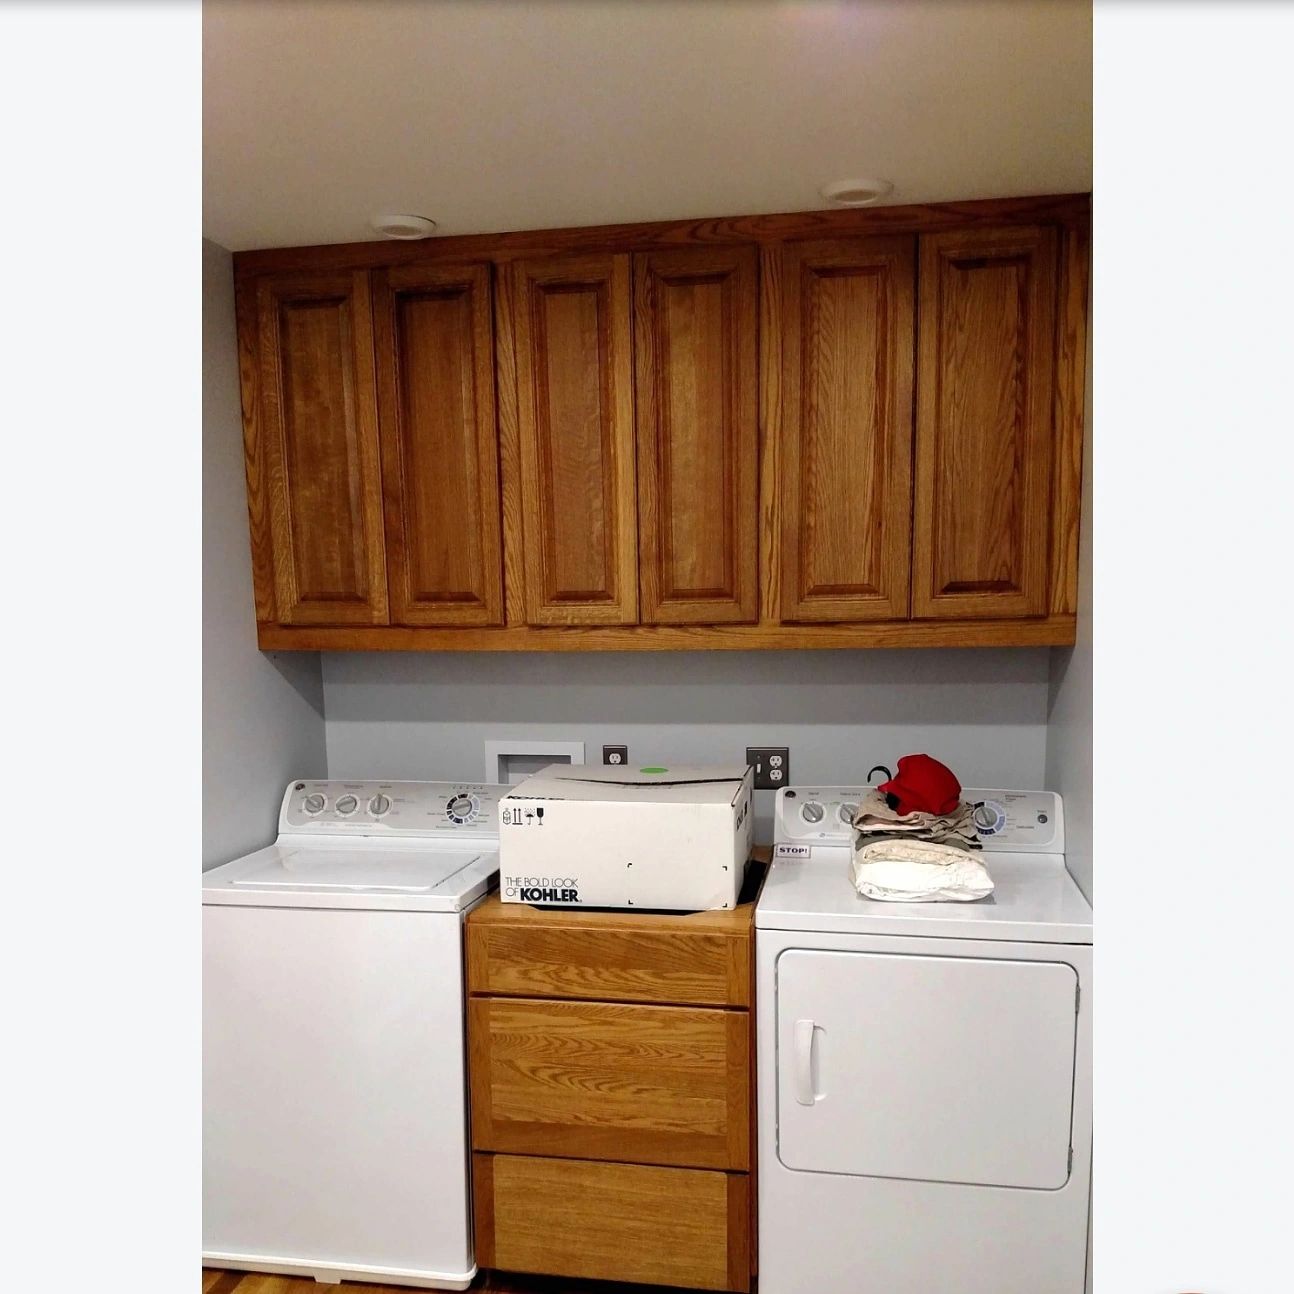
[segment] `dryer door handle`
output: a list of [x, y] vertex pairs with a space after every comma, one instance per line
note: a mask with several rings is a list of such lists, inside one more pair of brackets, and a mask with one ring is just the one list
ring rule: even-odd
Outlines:
[[792, 1062], [794, 1095], [797, 1102], [802, 1105], [811, 1106], [817, 1102], [813, 1072], [813, 1047], [816, 1029], [815, 1021], [811, 1019], [800, 1019], [795, 1022], [793, 1033], [793, 1053]]

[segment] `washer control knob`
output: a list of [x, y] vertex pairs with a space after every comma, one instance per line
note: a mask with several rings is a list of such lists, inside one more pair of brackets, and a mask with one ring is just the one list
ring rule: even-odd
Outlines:
[[477, 801], [467, 793], [459, 793], [452, 797], [446, 805], [446, 811], [451, 821], [461, 825], [471, 818], [477, 806]]
[[858, 809], [858, 805], [854, 803], [842, 803], [838, 810], [840, 821], [846, 825], [851, 825]]
[[315, 815], [323, 811], [326, 806], [327, 801], [323, 795], [317, 793], [313, 793], [304, 798], [302, 806], [306, 814]]
[[379, 817], [387, 813], [390, 808], [391, 803], [389, 797], [380, 793], [372, 797], [369, 802], [368, 807], [369, 812], [375, 817]]
[[806, 822], [815, 823], [822, 821], [825, 812], [823, 806], [819, 803], [815, 801], [805, 802], [801, 809], [801, 816]]
[[338, 813], [344, 816], [353, 813], [359, 805], [357, 799], [354, 795], [348, 794], [338, 799], [336, 803], [336, 809]]

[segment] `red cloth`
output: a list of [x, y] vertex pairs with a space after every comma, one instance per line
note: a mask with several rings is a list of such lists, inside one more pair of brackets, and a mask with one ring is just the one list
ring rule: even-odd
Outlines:
[[961, 786], [953, 772], [943, 764], [926, 754], [902, 756], [898, 761], [898, 773], [889, 781], [882, 783], [878, 788], [882, 793], [897, 796], [896, 811], [901, 814], [916, 812], [944, 815], [955, 811], [960, 800]]

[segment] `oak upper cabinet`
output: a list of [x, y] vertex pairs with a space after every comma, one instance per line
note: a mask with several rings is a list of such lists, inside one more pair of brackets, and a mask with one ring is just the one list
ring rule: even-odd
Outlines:
[[781, 618], [785, 621], [851, 621], [904, 619], [908, 614], [911, 524], [911, 467], [914, 333], [915, 239], [908, 235], [788, 244], [782, 252], [782, 407], [780, 469]]
[[387, 555], [392, 624], [482, 626], [503, 624], [503, 598], [497, 429], [495, 413], [493, 335], [489, 265], [460, 266], [413, 265], [377, 271], [374, 277], [374, 310]]
[[628, 254], [561, 257], [521, 261], [509, 267], [515, 347], [517, 416], [520, 458], [521, 533], [524, 552], [525, 621], [533, 625], [634, 624], [638, 617], [637, 521], [635, 487], [629, 259]]
[[386, 624], [387, 609], [370, 296], [366, 273], [281, 275], [258, 281], [255, 292], [255, 357], [244, 356], [244, 407], [248, 452], [248, 485], [258, 583], [258, 616], [291, 625]]
[[753, 622], [757, 619], [758, 421], [758, 250], [752, 246], [690, 249], [641, 254], [634, 257], [634, 330], [641, 616], [643, 623], [674, 624]]
[[912, 614], [918, 618], [1031, 617], [1047, 613], [1057, 284], [1057, 234], [1053, 227], [1018, 226], [932, 234], [921, 238], [918, 409], [916, 431], [916, 502]]

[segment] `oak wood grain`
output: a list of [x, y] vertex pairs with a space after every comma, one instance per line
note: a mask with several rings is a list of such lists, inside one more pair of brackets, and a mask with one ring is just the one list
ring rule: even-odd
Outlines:
[[277, 619], [284, 624], [384, 624], [388, 618], [372, 326], [368, 275], [356, 272], [263, 278], [257, 285], [260, 415], [264, 436], [259, 445], [268, 487]]
[[1080, 525], [1087, 360], [1087, 335], [1090, 232], [1087, 220], [1067, 222], [1061, 227], [1059, 299], [1055, 380], [1054, 455], [1051, 512], [1052, 516], [1049, 611], [1053, 614], [1073, 614], [1077, 611]]
[[340, 629], [258, 625], [258, 641], [262, 650], [359, 651], [668, 651], [976, 647], [1073, 645], [1075, 638], [1075, 618], [1069, 614], [1035, 618], [861, 623], [853, 625], [664, 626], [541, 628], [523, 626], [500, 629], [362, 628]]
[[407, 243], [379, 241], [245, 251], [234, 254], [235, 274], [239, 277], [303, 269], [356, 268], [484, 259], [499, 261], [566, 254], [662, 250], [679, 247], [913, 233], [985, 224], [1034, 223], [1087, 217], [1091, 207], [1089, 194], [1069, 194], [737, 216], [442, 237]]
[[405, 266], [374, 274], [374, 312], [383, 475], [386, 548], [393, 623], [411, 625], [494, 625], [503, 623], [503, 584], [493, 342], [489, 266], [481, 263], [465, 266]]
[[[702, 1170], [496, 1154], [490, 1166], [492, 1217], [482, 1217], [482, 1197], [477, 1195], [477, 1234], [488, 1233], [490, 1265], [514, 1271], [572, 1276], [597, 1280], [654, 1282], [708, 1289], [749, 1290], [749, 1193], [747, 1176]], [[478, 1175], [487, 1155], [474, 1155]]]
[[252, 578], [257, 622], [274, 622], [278, 619], [275, 584], [269, 453], [265, 443], [265, 428], [260, 401], [261, 360], [258, 321], [258, 293], [255, 281], [240, 281], [235, 283], [235, 306], [243, 429], [247, 500], [249, 520]]
[[757, 312], [758, 254], [754, 246], [647, 253], [634, 257], [634, 333], [638, 466], [640, 591], [643, 623], [749, 623], [757, 620], [757, 513], [758, 509]]
[[749, 1013], [724, 1010], [477, 996], [468, 1001], [472, 1143], [476, 1150], [745, 1171], [749, 1167]]
[[915, 617], [1034, 616], [1046, 613], [1048, 594], [1057, 251], [1057, 233], [1051, 226], [1025, 226], [936, 233], [921, 238], [921, 295], [912, 608]]
[[525, 532], [522, 481], [522, 460], [516, 344], [515, 313], [518, 296], [515, 264], [509, 263], [495, 267], [495, 312], [496, 334], [495, 364], [504, 565], [505, 619], [508, 626], [522, 626], [526, 623]]
[[[502, 910], [496, 920], [489, 911], [475, 921], [469, 916], [466, 948], [468, 988], [471, 993], [665, 1004], [746, 1007], [750, 1005], [751, 934], [748, 924], [739, 929], [721, 930], [659, 925], [654, 913], [645, 915], [648, 926], [623, 921], [599, 926], [545, 923], [527, 915], [535, 911], [527, 906], [500, 903], [495, 895], [490, 901]], [[518, 908], [516, 920], [506, 914]]]
[[629, 264], [627, 256], [587, 256], [523, 262], [516, 267], [514, 320], [523, 511], [526, 612], [531, 625], [632, 624], [638, 620], [637, 558]]
[[783, 421], [782, 393], [784, 297], [783, 273], [784, 251], [780, 242], [760, 247], [759, 340], [759, 411], [760, 433], [759, 458], [760, 484], [759, 525], [759, 563], [760, 567], [759, 622], [762, 626], [778, 625], [781, 617], [781, 483], [780, 465]]
[[883, 620], [907, 617], [909, 596], [915, 265], [915, 247], [911, 237], [790, 244], [783, 253], [783, 406], [781, 432], [781, 616], [788, 622]]

